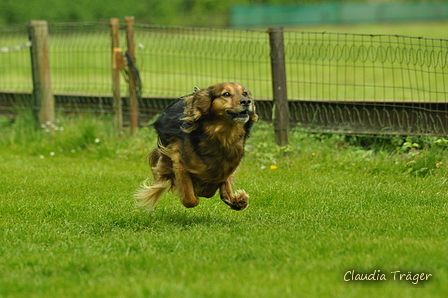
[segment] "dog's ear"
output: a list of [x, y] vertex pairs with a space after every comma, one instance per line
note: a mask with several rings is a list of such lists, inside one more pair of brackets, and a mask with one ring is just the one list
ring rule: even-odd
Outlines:
[[259, 118], [259, 116], [255, 113], [251, 115], [250, 116], [250, 120], [254, 122], [257, 122]]
[[209, 113], [213, 99], [217, 96], [214, 95], [214, 86], [210, 86], [210, 87], [203, 89], [198, 90], [194, 95], [193, 98], [193, 107], [202, 115]]
[[245, 127], [245, 138], [248, 138], [250, 135], [251, 130], [254, 123], [255, 122], [257, 122], [259, 118], [258, 114], [256, 114], [256, 107], [254, 104], [254, 109], [252, 115], [251, 113], [250, 118], [248, 122], [246, 122]]
[[214, 85], [204, 89], [200, 89], [190, 96], [185, 98], [186, 105], [184, 111], [185, 117], [181, 119], [192, 123], [196, 121], [204, 115], [209, 113], [209, 112], [213, 98], [213, 93]]
[[253, 113], [254, 114], [250, 115], [250, 120], [254, 122], [257, 122], [259, 118], [258, 114], [256, 112], [256, 106], [254, 101], [253, 109]]
[[196, 121], [204, 115], [209, 113], [214, 95], [213, 96], [214, 85], [204, 89], [200, 89], [196, 90], [194, 94], [184, 98], [184, 100], [186, 103], [184, 110], [185, 117], [180, 119], [188, 123], [183, 124], [181, 128], [183, 132], [189, 133], [193, 131], [198, 127]]

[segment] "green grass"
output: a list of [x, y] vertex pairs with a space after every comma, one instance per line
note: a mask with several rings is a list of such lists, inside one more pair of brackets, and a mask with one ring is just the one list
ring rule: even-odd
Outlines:
[[[58, 130], [51, 132], [24, 132], [27, 120], [10, 125], [3, 123], [0, 133], [0, 297], [341, 297], [444, 297], [448, 289], [447, 232], [448, 160], [443, 147], [433, 146], [415, 150], [417, 140], [373, 140], [368, 149], [357, 146], [362, 140], [339, 136], [311, 135], [293, 132], [289, 147], [275, 147], [270, 125], [258, 123], [247, 145], [247, 153], [237, 177], [236, 188], [244, 188], [251, 196], [249, 209], [241, 212], [232, 211], [216, 197], [202, 200], [198, 207], [189, 210], [182, 207], [177, 197], [167, 193], [151, 214], [135, 207], [133, 195], [140, 182], [148, 177], [149, 169], [144, 159], [147, 152], [156, 143], [154, 133], [142, 128], [134, 138], [123, 134], [118, 137], [110, 133], [110, 123], [98, 119], [83, 118], [79, 119], [61, 119]], [[387, 282], [344, 282], [343, 275], [350, 270], [367, 273], [379, 270], [387, 275]], [[391, 271], [433, 274], [430, 280], [416, 285], [405, 281], [394, 281]]]

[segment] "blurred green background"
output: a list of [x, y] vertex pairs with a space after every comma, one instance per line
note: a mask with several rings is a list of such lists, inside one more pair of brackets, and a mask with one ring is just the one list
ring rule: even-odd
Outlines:
[[386, 17], [388, 21], [401, 20], [404, 15], [407, 20], [442, 20], [448, 18], [448, 8], [446, 1], [416, 0], [351, 0], [347, 1], [327, 0], [228, 0], [224, 1], [208, 0], [129, 0], [125, 1], [119, 0], [94, 1], [90, 0], [19, 0], [0, 0], [0, 25], [13, 24], [22, 24], [31, 20], [42, 19], [51, 22], [90, 22], [107, 21], [112, 17], [134, 16], [139, 23], [178, 26], [218, 27], [241, 26], [263, 26], [283, 23], [290, 25], [308, 23], [334, 22], [374, 21], [369, 14], [374, 14], [380, 21]]

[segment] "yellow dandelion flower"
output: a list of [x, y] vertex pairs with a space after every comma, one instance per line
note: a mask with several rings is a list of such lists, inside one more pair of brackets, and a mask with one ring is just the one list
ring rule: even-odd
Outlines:
[[272, 170], [274, 170], [278, 168], [276, 165], [271, 165], [270, 168]]

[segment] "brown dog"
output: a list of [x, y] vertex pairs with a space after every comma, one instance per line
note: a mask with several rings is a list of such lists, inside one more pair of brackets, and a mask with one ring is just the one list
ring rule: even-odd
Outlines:
[[177, 192], [183, 205], [188, 208], [197, 206], [199, 202], [198, 197], [212, 197], [218, 189], [223, 202], [235, 210], [241, 210], [247, 207], [249, 197], [244, 190], [239, 190], [232, 194], [232, 189], [235, 173], [244, 154], [244, 146], [253, 124], [258, 118], [252, 96], [249, 90], [237, 83], [220, 83], [180, 98], [167, 107], [157, 119], [153, 125], [158, 135], [158, 146], [149, 153], [149, 161], [153, 175], [153, 186], [144, 185], [137, 195], [141, 201], [141, 205], [149, 205], [149, 209], [153, 208], [166, 190], [173, 190]]

